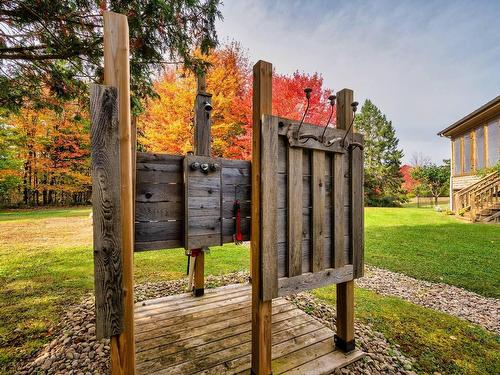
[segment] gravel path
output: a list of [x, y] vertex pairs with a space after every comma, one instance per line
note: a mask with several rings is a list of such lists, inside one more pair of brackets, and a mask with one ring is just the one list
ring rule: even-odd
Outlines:
[[466, 290], [457, 287], [442, 283], [435, 283], [419, 280], [405, 275], [374, 267], [369, 266], [365, 266], [365, 277], [356, 280], [356, 284], [360, 287], [372, 290], [380, 294], [390, 296], [395, 296], [416, 304], [449, 314], [482, 326], [486, 329], [495, 333], [500, 334], [500, 300], [493, 298], [488, 298]]
[[[61, 322], [55, 330], [56, 334], [54, 339], [33, 357], [29, 359], [14, 372], [18, 374], [72, 374], [76, 375], [109, 374], [109, 340], [97, 340], [95, 336], [94, 299], [90, 294], [79, 304], [68, 307], [66, 315], [62, 318]], [[361, 360], [341, 370], [338, 374], [386, 374], [412, 375], [412, 361], [401, 354], [397, 347], [390, 346], [381, 334], [373, 331], [367, 326], [356, 322], [356, 339], [358, 344], [368, 355]], [[135, 289], [136, 302], [173, 294], [185, 293], [187, 285], [187, 279], [156, 283], [139, 284]], [[335, 324], [335, 309], [314, 299], [310, 294], [302, 293], [289, 299], [294, 303], [311, 315], [321, 320], [324, 324], [333, 329]], [[235, 273], [218, 277], [209, 276], [206, 280], [206, 288], [238, 283], [247, 282], [248, 278], [248, 273]]]

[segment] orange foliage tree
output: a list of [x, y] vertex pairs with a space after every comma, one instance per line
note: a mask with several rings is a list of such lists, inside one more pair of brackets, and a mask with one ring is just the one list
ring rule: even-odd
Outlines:
[[18, 190], [21, 196], [19, 200], [29, 206], [64, 204], [88, 203], [90, 196], [90, 179], [89, 122], [86, 117], [82, 117], [80, 107], [75, 103], [63, 103], [61, 111], [55, 112], [46, 108], [36, 108], [28, 106], [5, 120], [16, 135], [12, 157], [20, 161], [20, 170], [14, 171], [21, 180], [21, 185]]
[[[251, 159], [252, 117], [251, 110], [252, 94], [251, 67], [245, 52], [238, 43], [231, 43], [214, 52], [205, 59], [212, 65], [206, 75], [207, 89], [212, 95], [212, 155], [222, 157], [244, 159]], [[145, 113], [138, 118], [139, 142], [141, 147], [147, 151], [184, 154], [192, 149], [193, 119], [193, 105], [196, 93], [196, 80], [194, 75], [179, 69], [170, 69], [156, 82], [155, 87], [159, 97], [147, 104]], [[331, 109], [327, 98], [333, 91], [323, 87], [323, 78], [319, 73], [310, 74], [296, 72], [291, 75], [273, 74], [273, 114], [284, 117], [300, 120], [306, 107], [304, 88], [308, 87], [313, 90], [310, 101], [310, 108], [305, 121], [321, 125], [326, 124]]]

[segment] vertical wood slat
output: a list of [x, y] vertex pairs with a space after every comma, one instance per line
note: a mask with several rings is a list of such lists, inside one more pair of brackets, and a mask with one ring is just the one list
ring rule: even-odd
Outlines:
[[312, 272], [318, 272], [324, 269], [324, 238], [325, 216], [325, 155], [324, 151], [314, 150], [312, 152], [312, 205], [313, 209], [312, 230]]
[[121, 333], [123, 329], [123, 302], [122, 275], [123, 269], [121, 255], [122, 251], [121, 230], [120, 191], [116, 187], [120, 186], [120, 173], [119, 164], [120, 152], [118, 130], [118, 113], [117, 92], [116, 88], [99, 85], [91, 85], [91, 111], [92, 169], [93, 235], [94, 267], [96, 323], [96, 338], [107, 338]]
[[[210, 156], [211, 152], [211, 130], [210, 111], [205, 110], [205, 103], [211, 104], [211, 95], [206, 93], [206, 82], [205, 75], [201, 75], [198, 80], [198, 92], [195, 101], [194, 132], [194, 138], [193, 142], [195, 155], [204, 156]], [[190, 260], [194, 261], [193, 273], [188, 276], [194, 278], [193, 285], [194, 285], [193, 292], [195, 296], [204, 296], [204, 252], [202, 251], [199, 255]]]
[[268, 301], [278, 297], [278, 268], [277, 245], [278, 240], [277, 229], [277, 214], [278, 192], [276, 181], [278, 170], [278, 118], [267, 115], [263, 115], [261, 126], [261, 199], [262, 204], [261, 217], [262, 231], [261, 235], [262, 247], [262, 263], [261, 263], [263, 282], [262, 297], [264, 301]]
[[252, 100], [253, 124], [252, 147], [252, 178], [251, 249], [251, 271], [252, 293], [252, 372], [256, 375], [269, 375], [272, 371], [271, 363], [272, 329], [271, 321], [272, 311], [272, 301], [262, 301], [262, 290], [263, 284], [261, 269], [262, 259], [261, 226], [261, 214], [262, 208], [260, 199], [261, 193], [260, 189], [261, 173], [261, 128], [262, 114], [272, 114], [272, 64], [264, 61], [258, 61], [253, 68], [253, 96]]
[[302, 274], [302, 264], [303, 212], [303, 172], [302, 157], [303, 153], [302, 148], [288, 148], [288, 155], [287, 171], [288, 181], [287, 197], [288, 207], [288, 278]]
[[352, 151], [351, 160], [351, 171], [352, 175], [351, 182], [351, 200], [352, 204], [351, 213], [351, 251], [352, 257], [351, 261], [353, 265], [354, 278], [362, 277], [364, 273], [364, 205], [363, 182], [363, 151], [358, 148], [354, 148]]
[[332, 195], [331, 193], [333, 212], [332, 211], [333, 218], [332, 222], [333, 246], [333, 258], [334, 268], [340, 268], [347, 264], [347, 262], [344, 251], [344, 170], [344, 155], [340, 154], [334, 154], [332, 166], [333, 170]]
[[133, 373], [135, 369], [134, 307], [133, 253], [134, 249], [134, 199], [131, 120], [130, 102], [129, 31], [127, 17], [121, 14], [105, 11], [103, 15], [104, 47], [104, 83], [118, 88], [118, 115], [120, 147], [120, 160], [119, 164], [120, 176], [120, 182], [119, 189], [120, 193], [122, 250], [122, 262], [123, 270], [122, 285], [123, 291], [124, 327], [122, 333], [111, 337], [111, 365], [112, 373]]

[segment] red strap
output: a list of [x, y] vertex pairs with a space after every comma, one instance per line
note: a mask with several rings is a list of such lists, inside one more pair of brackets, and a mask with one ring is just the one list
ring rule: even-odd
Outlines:
[[201, 248], [196, 248], [198, 249], [191, 249], [191, 256], [194, 257], [195, 257], [201, 254], [202, 250]]

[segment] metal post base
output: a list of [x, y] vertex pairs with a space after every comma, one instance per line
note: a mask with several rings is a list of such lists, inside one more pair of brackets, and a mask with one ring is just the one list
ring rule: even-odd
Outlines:
[[193, 294], [195, 297], [199, 297], [204, 295], [204, 288], [198, 288], [200, 289], [193, 288]]
[[346, 353], [353, 351], [355, 348], [355, 341], [354, 339], [350, 341], [347, 342], [343, 339], [336, 335], [334, 335], [334, 339], [335, 347]]

